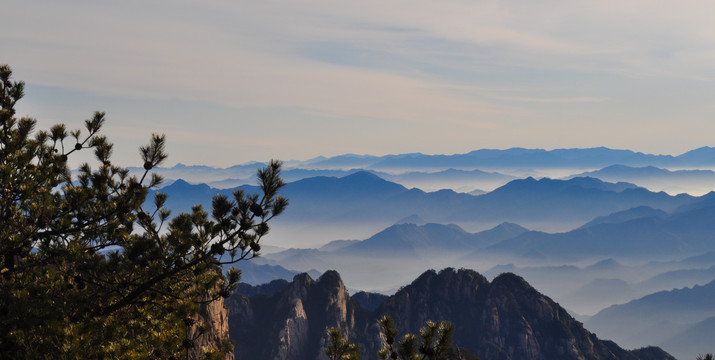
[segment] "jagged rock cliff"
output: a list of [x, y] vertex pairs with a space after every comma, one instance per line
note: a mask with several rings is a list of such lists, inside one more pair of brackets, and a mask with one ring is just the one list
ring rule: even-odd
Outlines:
[[[189, 339], [193, 339], [193, 346], [190, 350], [189, 354], [189, 358], [194, 359], [199, 359], [205, 352], [217, 350], [225, 354], [225, 360], [234, 360], [233, 348], [230, 341], [228, 319], [228, 310], [222, 297], [217, 299], [200, 305], [198, 314], [193, 325], [188, 328], [187, 335]], [[202, 324], [206, 325], [206, 330], [203, 332], [199, 331], [199, 326]]]
[[289, 286], [281, 291], [270, 296], [259, 294], [250, 299], [236, 294], [229, 299], [229, 321], [232, 338], [236, 344], [237, 359], [322, 359], [323, 355], [321, 349], [325, 343], [326, 324], [343, 327], [349, 336], [352, 335], [350, 329], [354, 328], [354, 307], [348, 305], [349, 296], [337, 272], [326, 272], [316, 283], [306, 274], [297, 275]]
[[502, 274], [490, 282], [474, 271], [447, 269], [440, 272], [429, 271], [387, 299], [373, 311], [364, 310], [357, 301], [351, 300], [338, 274], [330, 270], [315, 282], [306, 274], [298, 275], [288, 287], [271, 295], [258, 294], [249, 299], [237, 294], [228, 299], [230, 334], [235, 343], [237, 359], [304, 360], [325, 359], [322, 350], [326, 340], [326, 330], [334, 325], [343, 328], [351, 340], [361, 345], [364, 360], [373, 358], [381, 345], [377, 321], [382, 315], [392, 315], [399, 331], [417, 333], [427, 320], [452, 322], [456, 325], [455, 344], [467, 349], [484, 360], [518, 360], [583, 359], [642, 360], [669, 359], [666, 354], [653, 351], [638, 353], [624, 350], [612, 342], [599, 340], [557, 304], [537, 291], [521, 278], [513, 274]]

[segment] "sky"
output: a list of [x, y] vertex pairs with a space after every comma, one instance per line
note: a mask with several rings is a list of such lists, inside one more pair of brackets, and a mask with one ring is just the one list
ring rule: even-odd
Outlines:
[[673, 156], [701, 146], [715, 146], [715, 1], [601, 1], [365, 0], [157, 1], [4, 0], [0, 25], [0, 62], [11, 65], [16, 80], [26, 81], [26, 97], [17, 105], [18, 115], [37, 118], [39, 129], [61, 122], [76, 129], [97, 110], [108, 113], [104, 132], [115, 145], [114, 161], [127, 166], [140, 164], [137, 148], [147, 142], [153, 132], [167, 134], [169, 158], [165, 164], [200, 164], [224, 167], [251, 161], [298, 160], [349, 153], [378, 155], [402, 153], [451, 154], [486, 148], [526, 147], [544, 149], [603, 146]]

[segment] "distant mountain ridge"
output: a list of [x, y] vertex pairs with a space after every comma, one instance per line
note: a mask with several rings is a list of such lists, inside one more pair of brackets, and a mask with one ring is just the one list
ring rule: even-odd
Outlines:
[[446, 225], [430, 223], [421, 225], [407, 223], [394, 225], [367, 239], [336, 250], [335, 253], [342, 254], [379, 256], [383, 254], [394, 258], [396, 252], [403, 256], [413, 254], [417, 251], [427, 253], [438, 251], [446, 252], [453, 251], [461, 252], [467, 249], [475, 249], [493, 244], [516, 236], [529, 230], [518, 225], [509, 223], [503, 223], [492, 229], [476, 233], [470, 233], [455, 225]]
[[645, 212], [643, 216], [626, 217], [621, 222], [596, 221], [587, 226], [567, 232], [553, 234], [531, 231], [494, 245], [484, 250], [496, 253], [502, 252], [517, 253], [539, 252], [549, 257], [566, 258], [587, 254], [602, 256], [619, 256], [623, 257], [644, 256], [667, 256], [696, 254], [715, 250], [712, 234], [715, 233], [715, 207], [706, 207], [685, 212], [676, 213], [665, 216], [659, 213]]
[[585, 172], [565, 177], [567, 179], [586, 176], [598, 178], [605, 181], [614, 182], [622, 181], [635, 183], [648, 188], [654, 191], [662, 190], [674, 194], [685, 192], [692, 194], [703, 194], [713, 190], [715, 182], [715, 172], [709, 169], [671, 170], [652, 166], [638, 167], [634, 167], [618, 164], [605, 167], [599, 170]]
[[661, 210], [652, 208], [647, 206], [641, 206], [610, 214], [606, 216], [600, 216], [582, 226], [581, 229], [600, 224], [611, 223], [620, 223], [638, 218], [651, 217], [659, 217], [661, 218], [667, 216], [667, 213]]
[[[627, 150], [612, 149], [604, 147], [586, 148], [556, 149], [552, 150], [519, 148], [499, 149], [482, 149], [461, 154], [439, 155], [431, 155], [419, 153], [409, 153], [379, 156], [347, 154], [330, 157], [319, 157], [308, 160], [290, 160], [285, 162], [287, 171], [292, 173], [287, 176], [295, 181], [299, 177], [326, 176], [345, 176], [344, 171], [353, 172], [360, 169], [383, 170], [428, 171], [472, 171], [480, 169], [525, 169], [547, 168], [598, 169], [615, 165], [634, 167], [663, 167], [670, 168], [715, 167], [715, 147], [701, 147], [676, 156], [649, 154]], [[253, 177], [257, 168], [266, 165], [262, 162], [251, 162], [223, 168], [201, 165], [190, 165], [178, 164], [172, 167], [160, 167], [155, 170], [171, 179], [185, 178], [190, 173], [201, 175], [206, 182], [235, 178], [247, 179]], [[130, 171], [143, 172], [142, 168], [130, 167]]]
[[586, 172], [570, 176], [569, 178], [576, 177], [595, 177], [609, 181], [613, 180], [603, 178], [620, 176], [641, 177], [657, 177], [678, 176], [687, 175], [709, 177], [715, 174], [715, 172], [708, 170], [677, 170], [673, 171], [656, 167], [651, 165], [642, 167], [634, 167], [617, 164], [608, 166], [596, 171]]
[[[621, 305], [615, 305], [603, 310], [589, 319], [585, 324], [591, 329], [600, 334], [607, 334], [615, 340], [628, 346], [639, 346], [647, 341], [668, 346], [673, 349], [675, 355], [682, 359], [694, 358], [697, 354], [712, 351], [706, 348], [715, 344], [715, 332], [703, 329], [715, 329], [715, 280], [704, 285], [658, 292]], [[682, 340], [686, 334], [690, 334], [690, 344], [681, 344], [677, 340]], [[695, 330], [706, 331], [696, 335]]]
[[[425, 192], [418, 189], [408, 189], [401, 185], [387, 181], [372, 173], [361, 171], [339, 178], [319, 176], [288, 183], [280, 193], [290, 200], [290, 206], [278, 221], [285, 222], [329, 222], [334, 223], [368, 221], [396, 222], [404, 218], [415, 215], [427, 222], [441, 222], [478, 221], [491, 223], [512, 222], [563, 221], [584, 223], [598, 216], [641, 206], [646, 206], [667, 211], [696, 202], [700, 199], [684, 194], [673, 196], [663, 193], [655, 193], [628, 183], [609, 183], [593, 178], [575, 178], [567, 180], [539, 179], [529, 178], [513, 181], [488, 193], [476, 196], [447, 190]], [[180, 179], [159, 191], [169, 194], [166, 206], [173, 211], [190, 211], [192, 205], [199, 203], [209, 210], [212, 195], [218, 193], [232, 197], [231, 193], [236, 189], [257, 193], [258, 187], [245, 185], [232, 189], [212, 189], [205, 185], [191, 185]]]
[[[389, 292], [391, 288], [387, 278], [377, 276], [380, 271], [391, 272], [394, 278], [406, 281], [405, 277], [413, 277], [408, 269], [443, 266], [493, 266], [499, 264], [522, 264], [519, 273], [555, 294], [577, 299], [581, 295], [567, 294], [597, 279], [621, 278], [630, 284], [600, 282], [594, 289], [610, 285], [614, 289], [629, 289], [613, 299], [627, 300], [679, 284], [690, 285], [701, 283], [707, 277], [714, 262], [715, 207], [705, 207], [684, 212], [666, 213], [648, 208], [636, 208], [601, 218], [575, 230], [557, 233], [532, 231], [513, 223], [503, 223], [488, 230], [471, 233], [456, 225], [401, 223], [389, 226], [363, 240], [341, 241], [320, 249], [292, 249], [269, 254], [257, 261], [303, 271], [313, 268], [321, 270], [336, 269], [346, 274], [350, 286], [378, 292]], [[610, 303], [603, 303], [608, 297], [594, 298], [586, 306], [570, 303], [581, 311], [592, 314]], [[552, 264], [573, 264], [581, 262], [598, 262], [586, 268]], [[652, 261], [637, 267], [620, 265]], [[362, 277], [352, 276], [356, 272], [370, 274]], [[514, 268], [500, 268], [498, 272], [517, 270]], [[549, 278], [556, 288], [546, 287]]]
[[677, 156], [648, 154], [626, 150], [620, 150], [603, 147], [581, 148], [547, 150], [541, 149], [512, 148], [503, 150], [491, 149], [482, 149], [463, 154], [443, 155], [429, 155], [418, 153], [377, 156], [344, 155], [307, 161], [302, 165], [317, 168], [333, 168], [356, 167], [378, 169], [445, 169], [449, 168], [462, 169], [470, 169], [485, 168], [489, 169], [510, 168], [599, 168], [616, 164], [635, 166], [682, 167], [715, 166], [715, 147], [702, 147]]

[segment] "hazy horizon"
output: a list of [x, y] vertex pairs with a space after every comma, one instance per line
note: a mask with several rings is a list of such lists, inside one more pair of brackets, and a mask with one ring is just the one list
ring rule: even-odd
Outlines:
[[339, 4], [317, 0], [300, 2], [148, 2], [8, 1], [3, 6], [2, 62], [12, 66], [16, 80], [27, 81], [26, 98], [17, 104], [18, 115], [38, 118], [40, 129], [60, 121], [76, 128], [96, 110], [107, 111], [106, 133], [115, 144], [116, 163], [137, 164], [137, 147], [147, 142], [151, 132], [166, 133], [170, 164], [180, 163], [218, 166], [271, 159], [308, 159], [319, 155], [408, 153], [449, 154], [467, 152], [477, 148], [565, 148], [604, 146], [650, 153], [677, 154], [712, 143], [715, 86], [713, 4], [691, 1], [657, 5], [647, 1], [617, 2], [492, 2], [424, 1], [388, 4], [377, 1]]

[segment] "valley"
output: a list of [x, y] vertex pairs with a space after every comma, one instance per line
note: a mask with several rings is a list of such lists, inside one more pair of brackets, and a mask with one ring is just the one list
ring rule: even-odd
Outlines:
[[[705, 351], [715, 340], [705, 335], [688, 338], [693, 345], [680, 346], [679, 337], [710, 325], [715, 309], [712, 305], [685, 317], [673, 308], [662, 308], [663, 320], [637, 318], [648, 314], [642, 299], [675, 289], [696, 289], [715, 280], [715, 196], [696, 189], [709, 180], [709, 170], [655, 170], [654, 164], [674, 166], [710, 166], [714, 165], [694, 156], [656, 157], [630, 153], [617, 160], [632, 165], [606, 166], [602, 170], [575, 173], [557, 178], [504, 175], [520, 173], [526, 155], [534, 162], [528, 174], [570, 172], [574, 162], [553, 160], [555, 152], [507, 152], [482, 162], [492, 165], [498, 161], [512, 166], [484, 171], [466, 166], [457, 156], [436, 159], [421, 155], [380, 158], [346, 156], [292, 164], [283, 171], [288, 182], [282, 193], [291, 204], [270, 232], [261, 257], [239, 264], [245, 282], [256, 286], [277, 279], [292, 281], [297, 274], [307, 271], [314, 280], [329, 271], [337, 271], [350, 295], [364, 291], [391, 296], [429, 269], [459, 268], [475, 270], [492, 281], [505, 273], [516, 274], [561, 306], [599, 336], [631, 349], [651, 345], [661, 346], [678, 358], [693, 358], [697, 351]], [[257, 192], [249, 178], [237, 181], [253, 164], [223, 169], [178, 167], [162, 170], [165, 176], [214, 179], [211, 183], [237, 186], [222, 188], [176, 179], [158, 191], [168, 194], [168, 207], [179, 212], [198, 202], [208, 208], [214, 193], [229, 195], [235, 190]], [[581, 149], [574, 154], [566, 151], [558, 153], [565, 158], [598, 159], [581, 163], [586, 167], [606, 164], [597, 154], [623, 155], [623, 152]], [[690, 188], [692, 193], [672, 194], [659, 190], [656, 180], [673, 188]], [[609, 314], [621, 306], [629, 306], [630, 320]], [[650, 330], [655, 326], [669, 329], [657, 332]], [[309, 164], [318, 168], [302, 169]]]

